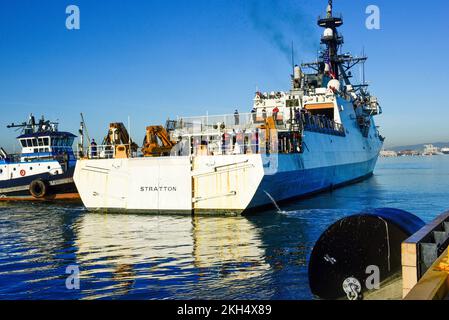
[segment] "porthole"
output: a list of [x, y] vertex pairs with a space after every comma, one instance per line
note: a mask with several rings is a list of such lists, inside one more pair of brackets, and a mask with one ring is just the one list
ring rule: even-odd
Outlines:
[[33, 167], [28, 168], [31, 170], [29, 171], [33, 170]]
[[3, 169], [0, 169], [0, 174], [4, 173], [3, 172]]
[[49, 166], [47, 168], [49, 171], [51, 167]]

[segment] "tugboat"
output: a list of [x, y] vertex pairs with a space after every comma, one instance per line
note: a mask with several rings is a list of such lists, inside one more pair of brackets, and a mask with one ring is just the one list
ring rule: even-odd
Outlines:
[[4, 149], [0, 147], [0, 201], [11, 201], [34, 200], [45, 201], [75, 199], [80, 199], [73, 180], [73, 176], [76, 160], [72, 147], [75, 137], [72, 133], [58, 131], [58, 123], [48, 121], [42, 117], [37, 123], [34, 116], [30, 114], [29, 121], [21, 124], [11, 124], [6, 127], [19, 129], [23, 132], [17, 138], [22, 149], [20, 154], [8, 154]]
[[340, 54], [344, 39], [337, 29], [343, 25], [342, 17], [333, 15], [333, 2], [329, 1], [325, 17], [318, 19], [318, 26], [324, 29], [321, 41], [322, 50], [316, 61], [293, 67], [291, 78], [291, 89], [286, 92], [256, 93], [251, 113], [240, 114], [237, 109], [234, 114], [215, 116], [185, 117], [167, 121], [166, 126], [148, 126], [140, 155], [132, 146], [132, 141], [112, 124], [105, 145], [95, 147], [94, 155], [80, 160], [76, 164], [74, 179], [84, 205], [90, 210], [133, 211], [164, 213], [220, 213], [241, 214], [282, 201], [306, 196], [359, 181], [372, 175], [385, 139], [380, 133], [374, 119], [382, 110], [376, 97], [371, 95], [365, 80], [360, 84], [352, 83], [351, 68], [366, 61], [367, 57], [355, 57], [349, 54]]

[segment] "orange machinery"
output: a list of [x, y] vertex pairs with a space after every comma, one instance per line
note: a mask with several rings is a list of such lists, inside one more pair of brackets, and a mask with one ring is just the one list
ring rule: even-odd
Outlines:
[[175, 146], [176, 142], [172, 141], [166, 129], [162, 126], [148, 126], [146, 129], [146, 135], [144, 139], [143, 147], [142, 148], [142, 152], [145, 157], [149, 157], [166, 156], [170, 154], [171, 149]]
[[114, 158], [128, 158], [132, 152], [137, 152], [138, 147], [137, 144], [132, 141], [126, 128], [123, 123], [111, 123], [109, 127], [108, 133], [103, 141], [103, 146], [109, 146], [114, 149]]

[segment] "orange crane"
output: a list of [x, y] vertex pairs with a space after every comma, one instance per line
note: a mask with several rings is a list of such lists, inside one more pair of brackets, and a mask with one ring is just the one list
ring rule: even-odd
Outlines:
[[176, 142], [172, 141], [166, 129], [162, 126], [148, 126], [146, 129], [146, 133], [143, 144], [142, 151], [144, 157], [149, 157], [166, 156], [170, 154], [171, 149], [175, 146]]
[[108, 133], [103, 141], [103, 145], [107, 146], [111, 146], [111, 148], [114, 148], [114, 158], [128, 158], [131, 152], [137, 152], [138, 147], [137, 144], [132, 141], [126, 128], [123, 123], [111, 123], [109, 127]]

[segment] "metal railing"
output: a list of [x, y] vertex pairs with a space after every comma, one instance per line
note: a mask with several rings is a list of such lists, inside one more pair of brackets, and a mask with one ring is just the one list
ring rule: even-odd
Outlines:
[[[176, 139], [183, 137], [172, 149], [170, 153], [173, 156], [210, 155], [250, 154], [271, 153], [283, 153], [300, 152], [302, 145], [296, 146], [298, 138], [294, 138], [294, 142], [288, 142], [289, 150], [279, 150], [278, 145], [284, 145], [275, 139], [267, 142], [267, 137], [277, 137], [278, 133], [276, 129], [268, 136], [265, 130], [260, 130], [260, 125], [265, 123], [267, 117], [273, 117], [272, 113], [255, 113], [250, 113], [215, 116], [188, 117], [178, 118], [174, 127], [176, 137], [171, 138]], [[312, 131], [330, 135], [345, 136], [345, 130], [342, 124], [333, 121], [326, 117], [303, 112], [295, 114], [293, 119], [284, 119], [284, 113], [278, 112], [275, 122], [277, 129], [291, 125], [293, 131], [301, 133], [303, 131]], [[116, 157], [116, 146], [110, 145], [96, 145], [76, 150], [77, 158], [100, 159], [110, 159]], [[133, 157], [142, 156], [142, 152], [133, 152], [128, 156]], [[129, 145], [121, 145], [128, 150]]]
[[[237, 136], [228, 135], [226, 140], [221, 139], [216, 139], [208, 141], [197, 141], [193, 138], [179, 142], [171, 149], [170, 156], [200, 156], [205, 155], [209, 156], [218, 155], [262, 154], [267, 153], [289, 153], [279, 149], [280, 144], [277, 138], [268, 139], [265, 131], [251, 132], [245, 136], [235, 135]], [[76, 151], [76, 155], [77, 159], [112, 159], [116, 157], [116, 146], [108, 145], [88, 146], [82, 150], [79, 147]], [[132, 152], [130, 158], [140, 157], [144, 155], [140, 152]], [[276, 130], [273, 130], [272, 137], [277, 137]]]
[[237, 143], [223, 144], [218, 142], [214, 142], [199, 146], [193, 147], [192, 154], [196, 156], [232, 155], [253, 154], [258, 154], [270, 152], [272, 150], [277, 150], [277, 144], [270, 146], [266, 141], [262, 141], [259, 143], [254, 143], [250, 144], [235, 142]]
[[[79, 159], [86, 159], [84, 158], [93, 159], [110, 159], [115, 158], [116, 154], [116, 146], [110, 145], [98, 145], [96, 146], [89, 146], [83, 149], [77, 148], [76, 153], [76, 157]], [[126, 147], [129, 145], [122, 145]]]
[[[191, 134], [212, 131], [231, 129], [238, 130], [248, 130], [253, 129], [263, 124], [268, 117], [273, 117], [272, 111], [263, 113], [259, 111], [260, 112], [220, 115], [189, 117], [179, 117], [177, 120], [175, 129], [183, 132], [187, 134]], [[276, 124], [284, 124], [285, 116], [283, 112], [278, 112], [275, 121]]]
[[304, 130], [307, 131], [317, 132], [327, 134], [339, 136], [346, 136], [345, 130], [343, 125], [332, 120], [324, 116], [318, 115], [313, 115], [306, 113], [301, 113], [300, 118], [303, 124]]

